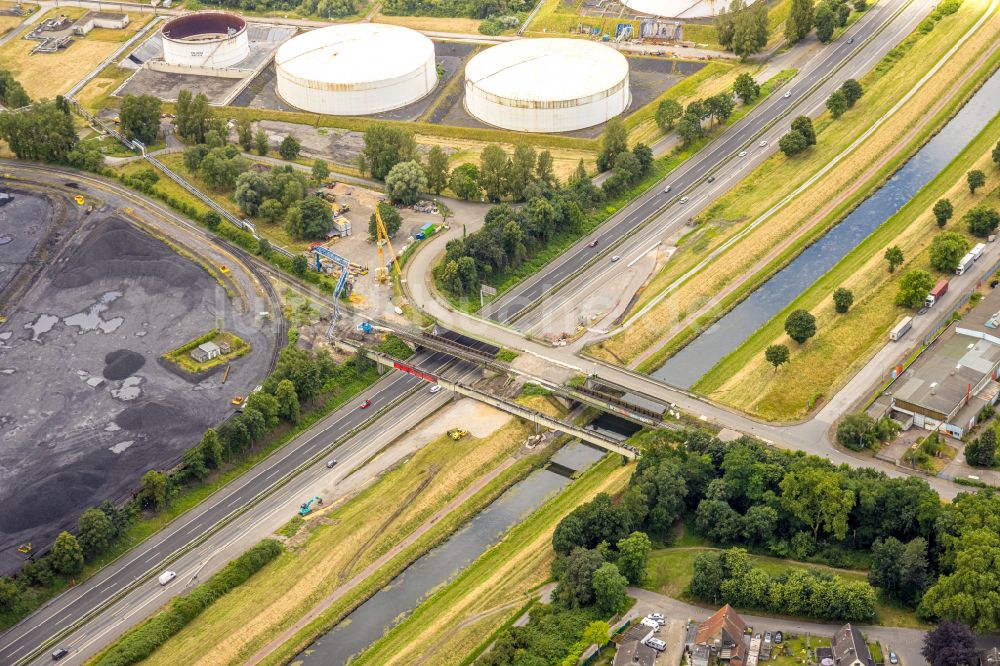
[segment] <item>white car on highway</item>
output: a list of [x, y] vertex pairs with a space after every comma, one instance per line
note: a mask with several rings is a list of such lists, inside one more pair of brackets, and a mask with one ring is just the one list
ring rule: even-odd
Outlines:
[[178, 575], [172, 571], [166, 571], [158, 577], [158, 581], [161, 586], [165, 586], [174, 579]]
[[758, 147], [766, 147], [768, 144], [769, 143], [765, 140], [761, 140], [758, 145], [760, 146]]
[[786, 91], [783, 96], [785, 98], [790, 98], [790, 97], [792, 93], [789, 89], [789, 91]]
[[744, 150], [742, 152], [741, 150], [738, 154], [739, 157], [745, 157], [748, 153], [748, 151]]

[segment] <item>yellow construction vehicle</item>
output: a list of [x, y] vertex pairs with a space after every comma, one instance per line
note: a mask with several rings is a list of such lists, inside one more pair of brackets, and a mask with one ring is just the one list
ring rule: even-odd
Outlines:
[[82, 206], [85, 202], [85, 198], [81, 195], [76, 195], [74, 198], [77, 204]]
[[238, 396], [233, 397], [231, 401], [231, 404], [235, 406], [239, 406], [243, 404], [245, 398], [241, 395], [236, 395]]
[[453, 440], [457, 441], [465, 437], [468, 433], [467, 431], [459, 428], [454, 428], [449, 430], [447, 434]]
[[397, 275], [401, 275], [401, 273], [396, 256], [389, 240], [389, 235], [383, 222], [380, 212], [381, 201], [375, 205], [376, 229], [377, 234], [376, 241], [378, 251], [379, 261], [379, 265], [376, 272], [376, 277], [379, 282], [386, 282], [389, 276], [384, 255], [383, 245], [389, 248], [390, 256]]

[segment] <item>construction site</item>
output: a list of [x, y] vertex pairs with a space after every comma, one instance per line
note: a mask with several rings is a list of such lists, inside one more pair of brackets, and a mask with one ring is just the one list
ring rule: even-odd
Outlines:
[[[272, 362], [277, 329], [273, 321], [262, 317], [257, 303], [245, 300], [199, 264], [127, 221], [127, 215], [83, 198], [13, 191], [13, 201], [0, 208], [0, 263], [0, 500], [5, 509], [0, 516], [0, 574], [14, 570], [31, 553], [30, 544], [50, 544], [60, 531], [73, 528], [80, 513], [104, 500], [119, 500], [138, 490], [141, 476], [150, 469], [169, 470], [204, 431], [231, 416], [233, 394], [246, 394], [263, 379]], [[252, 350], [234, 361], [193, 377], [161, 359], [165, 353], [218, 327], [235, 332]]]

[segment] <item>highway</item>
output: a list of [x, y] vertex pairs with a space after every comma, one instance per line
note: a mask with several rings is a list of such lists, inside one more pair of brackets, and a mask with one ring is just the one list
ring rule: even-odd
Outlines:
[[[794, 115], [817, 116], [825, 107], [825, 99], [848, 78], [859, 78], [914, 29], [932, 8], [932, 0], [882, 0], [873, 7], [836, 41], [820, 50], [792, 81], [766, 99], [663, 180], [558, 257], [538, 273], [510, 289], [480, 311], [480, 315], [501, 323], [516, 323], [521, 330], [532, 330], [548, 313], [620, 272], [620, 264], [611, 265], [610, 256], [620, 255], [624, 263], [693, 217], [776, 150], [779, 137], [787, 131]], [[678, 203], [682, 195], [690, 199], [684, 204]], [[553, 307], [540, 307], [551, 299]], [[759, 141], [766, 140], [769, 145], [761, 147]], [[663, 191], [668, 184], [672, 190], [668, 193]], [[791, 91], [787, 99], [782, 91]], [[595, 248], [588, 247], [596, 239]], [[558, 291], [559, 299], [551, 298]]]

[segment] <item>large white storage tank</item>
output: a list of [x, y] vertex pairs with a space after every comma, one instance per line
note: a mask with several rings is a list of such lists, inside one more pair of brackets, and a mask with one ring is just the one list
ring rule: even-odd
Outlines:
[[573, 39], [544, 38], [516, 40], [491, 47], [472, 58], [465, 68], [465, 105], [470, 114], [484, 122], [497, 127], [526, 132], [566, 132], [597, 125], [625, 111], [631, 100], [628, 62], [619, 52], [600, 43]]
[[276, 86], [279, 97], [292, 106], [315, 113], [335, 115], [367, 115], [395, 109], [419, 100], [433, 90], [437, 82], [434, 46], [430, 39], [415, 31], [394, 25], [361, 23], [337, 25], [307, 32], [288, 41], [279, 48], [275, 57], [277, 80]]
[[167, 21], [161, 29], [164, 59], [167, 64], [214, 68], [228, 68], [248, 57], [249, 49], [246, 21], [242, 17], [228, 12], [205, 11], [182, 15]]

